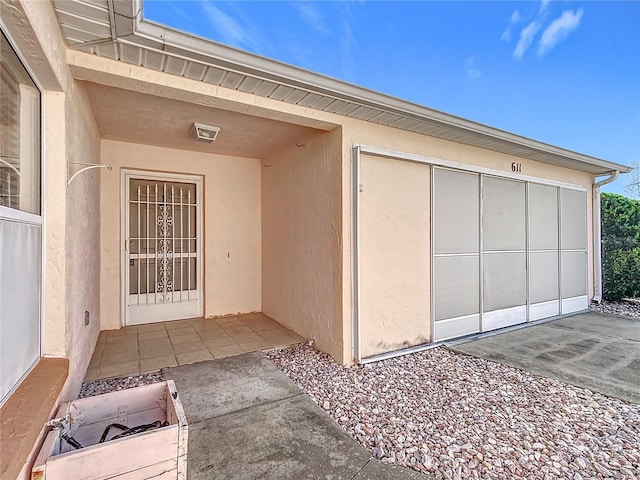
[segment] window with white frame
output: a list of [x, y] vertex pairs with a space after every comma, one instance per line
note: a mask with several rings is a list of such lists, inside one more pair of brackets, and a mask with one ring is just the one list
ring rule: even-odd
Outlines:
[[1, 128], [0, 143], [0, 205], [38, 215], [40, 214], [40, 105], [40, 93], [3, 33], [0, 37], [1, 46], [0, 59], [0, 124]]
[[6, 401], [37, 362], [41, 353], [41, 296], [43, 279], [42, 264], [41, 167], [40, 92], [4, 33], [0, 31], [0, 406]]

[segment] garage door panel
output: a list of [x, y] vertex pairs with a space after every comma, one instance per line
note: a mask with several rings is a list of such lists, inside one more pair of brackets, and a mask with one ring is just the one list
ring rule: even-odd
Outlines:
[[483, 313], [482, 320], [482, 331], [485, 332], [518, 324], [525, 322], [527, 317], [527, 308], [525, 304], [520, 306], [512, 307]]
[[530, 280], [529, 278], [530, 286], [529, 300], [533, 304], [555, 300], [559, 298], [558, 256], [558, 251], [546, 251], [544, 252], [531, 252], [529, 262]]
[[587, 249], [586, 228], [586, 192], [565, 189], [561, 189], [561, 205], [562, 231], [561, 236], [562, 240], [561, 244], [561, 248], [565, 250]]
[[483, 177], [482, 214], [483, 236], [483, 250], [488, 251], [524, 250], [526, 245], [525, 210], [525, 183], [492, 177]]
[[440, 169], [434, 169], [434, 220], [436, 227], [434, 234], [434, 254], [471, 253], [478, 253], [479, 246], [479, 175]]
[[545, 250], [558, 249], [558, 196], [556, 187], [534, 184], [529, 184], [529, 190], [528, 194], [529, 204], [529, 247], [533, 250]]
[[435, 321], [466, 316], [479, 313], [479, 255], [466, 255], [462, 256], [434, 257], [434, 285]]
[[587, 279], [587, 270], [586, 253], [581, 251], [575, 252], [570, 252], [562, 251], [562, 295], [563, 299], [574, 297], [582, 296], [587, 294], [586, 277]]
[[520, 306], [526, 304], [526, 254], [522, 252], [510, 253], [492, 253], [484, 255], [483, 263], [484, 267], [483, 284], [484, 311], [486, 312]]
[[437, 341], [447, 340], [453, 338], [460, 337], [476, 333], [480, 331], [480, 314], [467, 315], [469, 316], [453, 318], [436, 322], [434, 327], [435, 331], [434, 334]]
[[562, 298], [562, 314], [568, 314], [583, 311], [588, 309], [589, 303], [589, 297], [586, 295], [579, 296], [570, 298]]
[[531, 304], [529, 310], [529, 321], [534, 321], [551, 317], [556, 316], [560, 314], [560, 300], [553, 300], [539, 303]]
[[586, 230], [586, 192], [565, 189], [561, 189], [561, 274], [562, 296], [562, 313], [566, 314], [587, 309], [588, 305], [587, 286], [587, 253]]
[[361, 176], [362, 190], [359, 194], [360, 210], [360, 279], [361, 303], [360, 310], [362, 355], [366, 357], [428, 342], [430, 338], [429, 312], [430, 308], [429, 237], [430, 197], [429, 193], [430, 175], [428, 166], [376, 157], [362, 157], [361, 162]]

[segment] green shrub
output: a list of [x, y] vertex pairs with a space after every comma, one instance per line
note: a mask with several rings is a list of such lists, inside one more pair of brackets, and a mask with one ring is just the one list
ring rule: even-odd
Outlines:
[[640, 200], [635, 200], [616, 194], [602, 193], [601, 197], [602, 215], [602, 242], [603, 298], [607, 300], [618, 300], [625, 297], [640, 297]]

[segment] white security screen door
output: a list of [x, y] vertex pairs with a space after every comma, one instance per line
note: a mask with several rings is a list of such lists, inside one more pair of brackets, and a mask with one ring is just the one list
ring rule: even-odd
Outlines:
[[166, 178], [134, 175], [134, 173], [125, 173], [126, 197], [124, 216], [125, 244], [124, 260], [125, 324], [132, 325], [202, 316], [201, 245], [201, 214], [200, 210], [201, 182], [199, 178], [179, 177]]

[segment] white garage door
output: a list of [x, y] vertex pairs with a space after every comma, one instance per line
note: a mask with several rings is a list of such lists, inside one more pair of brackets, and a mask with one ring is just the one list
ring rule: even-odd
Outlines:
[[588, 307], [587, 287], [586, 192], [479, 174], [434, 168], [434, 196], [433, 204], [434, 238], [433, 262], [434, 270], [434, 341], [442, 340], [582, 310]]

